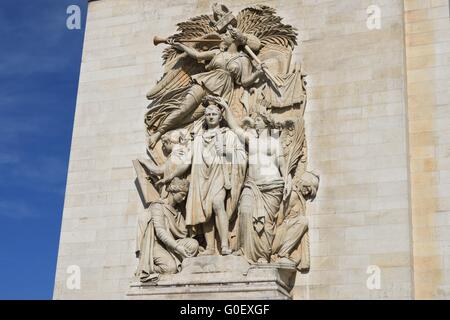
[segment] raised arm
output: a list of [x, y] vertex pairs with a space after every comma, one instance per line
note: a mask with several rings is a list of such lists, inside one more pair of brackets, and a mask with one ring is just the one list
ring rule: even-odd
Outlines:
[[218, 50], [203, 51], [199, 51], [193, 48], [178, 42], [174, 42], [173, 40], [170, 40], [170, 44], [175, 48], [179, 50], [183, 51], [189, 56], [195, 59], [200, 60], [206, 60], [208, 61], [212, 59], [218, 52]]
[[292, 178], [291, 174], [287, 172], [288, 168], [287, 167], [288, 165], [285, 159], [279, 139], [275, 139], [276, 143], [276, 159], [278, 166], [279, 170], [284, 181], [283, 200], [283, 201], [286, 200], [291, 193], [292, 189]]
[[176, 169], [167, 176], [160, 180], [156, 182], [155, 186], [158, 187], [161, 185], [170, 183], [175, 177], [178, 177], [184, 174], [190, 167], [190, 163], [186, 164], [181, 164], [176, 167]]
[[179, 153], [178, 157], [172, 158], [173, 162], [176, 166], [175, 170], [174, 170], [162, 179], [156, 182], [155, 186], [158, 187], [164, 184], [168, 184], [169, 183], [176, 177], [178, 177], [182, 175], [190, 168], [192, 161], [192, 153], [189, 149], [185, 148], [184, 150], [174, 150], [171, 152], [181, 152], [184, 154], [180, 155]]
[[244, 130], [240, 127], [237, 121], [229, 107], [227, 103], [223, 98], [219, 97], [211, 97], [209, 98], [215, 101], [215, 102], [224, 108], [224, 117], [229, 127], [238, 137], [241, 141], [243, 144], [248, 143], [249, 138], [246, 134]]
[[157, 165], [153, 163], [149, 160], [144, 158], [140, 158], [139, 161], [150, 173], [150, 174], [154, 175], [159, 176], [163, 175], [165, 167], [165, 165], [164, 164], [160, 166]]

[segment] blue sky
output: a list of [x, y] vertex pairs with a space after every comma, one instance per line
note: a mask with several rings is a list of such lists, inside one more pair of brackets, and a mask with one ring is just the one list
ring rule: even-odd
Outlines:
[[[15, 0], [0, 2], [0, 222], [0, 299], [52, 299], [53, 288], [66, 179], [78, 83], [87, 4], [81, 0]], [[67, 8], [71, 4], [79, 5], [82, 13], [81, 30], [70, 30], [66, 28]]]

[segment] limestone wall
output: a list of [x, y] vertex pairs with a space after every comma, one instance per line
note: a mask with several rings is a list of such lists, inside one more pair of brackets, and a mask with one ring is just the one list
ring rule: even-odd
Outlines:
[[[444, 70], [450, 50], [448, 20], [433, 7], [446, 1], [423, 1], [430, 5], [422, 8], [421, 1], [405, 1], [406, 15], [403, 0], [297, 0], [257, 1], [231, 0], [225, 2], [235, 13], [247, 5], [261, 3], [275, 7], [286, 22], [297, 27], [302, 44], [296, 49], [293, 61], [299, 61], [308, 75], [308, 100], [306, 122], [310, 169], [315, 169], [322, 175], [317, 199], [309, 208], [310, 217], [312, 266], [309, 275], [298, 275], [294, 296], [299, 299], [393, 298], [408, 299], [414, 297], [414, 286], [419, 297], [450, 295], [442, 285], [449, 282], [448, 259], [442, 254], [449, 251], [449, 197], [445, 194], [450, 175], [441, 170], [449, 169], [448, 131], [445, 126], [450, 120], [447, 113], [449, 73]], [[162, 74], [161, 60], [162, 46], [154, 47], [151, 40], [154, 35], [166, 36], [175, 33], [175, 23], [196, 15], [210, 13], [211, 0], [172, 0], [165, 5], [155, 0], [102, 0], [89, 3], [89, 8], [73, 136], [54, 295], [56, 299], [85, 298], [123, 298], [136, 264], [134, 249], [136, 215], [143, 210], [134, 185], [135, 176], [131, 161], [145, 153], [145, 142], [143, 117], [147, 103], [145, 93]], [[382, 26], [380, 30], [369, 30], [366, 25], [368, 5], [376, 4], [381, 8]], [[68, 290], [66, 284], [68, 265], [78, 265], [81, 269], [81, 290]], [[381, 288], [370, 291], [366, 285], [367, 267], [375, 264], [381, 269]], [[428, 42], [427, 34], [435, 34], [434, 42]], [[407, 81], [405, 52], [408, 59], [408, 83]], [[413, 151], [410, 165], [408, 155], [409, 148]], [[404, 35], [404, 16], [406, 21], [406, 43]], [[426, 206], [426, 214], [421, 214], [421, 206]], [[415, 225], [411, 235], [411, 219]], [[429, 288], [429, 278], [435, 281]]]
[[[312, 257], [312, 272], [308, 275], [298, 277], [299, 286], [296, 292], [299, 298], [323, 299], [412, 298], [412, 288], [410, 222], [408, 188], [404, 51], [403, 28], [403, 1], [356, 1], [301, 1], [291, 5], [300, 34], [304, 42], [299, 56], [309, 77], [308, 88], [309, 97], [306, 118], [307, 138], [310, 151], [310, 168], [316, 168], [321, 174], [321, 184], [316, 202], [312, 204], [310, 212], [312, 233], [311, 247]], [[369, 30], [366, 26], [368, 5], [377, 4], [381, 10], [381, 29]], [[366, 283], [368, 277], [367, 270], [370, 265], [379, 266], [381, 273], [381, 286], [379, 290], [368, 290]]]
[[437, 298], [441, 299], [450, 297], [450, 104], [450, 27], [448, 0], [411, 1], [405, 0], [405, 20], [406, 40], [408, 116], [410, 155], [412, 220], [413, 224], [414, 265], [414, 288], [416, 298], [424, 299]]

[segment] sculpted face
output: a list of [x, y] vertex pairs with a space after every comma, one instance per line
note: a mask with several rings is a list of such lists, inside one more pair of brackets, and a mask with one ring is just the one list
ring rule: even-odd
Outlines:
[[206, 108], [205, 113], [205, 120], [207, 124], [208, 128], [214, 128], [219, 126], [222, 116], [222, 115], [219, 108], [216, 106], [210, 106]]
[[233, 42], [233, 38], [229, 36], [228, 36], [224, 38], [223, 39], [221, 43], [220, 43], [219, 47], [222, 52], [227, 50]]
[[255, 129], [265, 129], [267, 127], [264, 121], [261, 117], [260, 118], [259, 116], [255, 118]]
[[228, 44], [223, 41], [222, 41], [219, 46], [220, 51], [224, 52], [225, 51], [227, 50], [228, 46]]
[[301, 191], [301, 192], [303, 196], [307, 196], [311, 193], [312, 189], [311, 191], [311, 186], [306, 184], [302, 184]]
[[309, 172], [305, 172], [300, 180], [300, 184], [299, 188], [301, 192], [304, 197], [309, 199], [312, 200], [315, 198], [318, 188], [319, 183], [319, 179], [318, 176], [314, 175]]

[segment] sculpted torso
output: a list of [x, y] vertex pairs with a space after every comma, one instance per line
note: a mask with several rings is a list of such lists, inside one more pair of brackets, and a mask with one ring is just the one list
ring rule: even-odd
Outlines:
[[254, 132], [249, 132], [248, 147], [249, 157], [248, 178], [258, 182], [269, 182], [275, 179], [281, 178], [279, 167], [278, 159], [280, 152], [280, 148], [279, 141], [275, 138], [269, 135], [266, 131], [258, 136], [255, 130], [251, 130]]
[[219, 143], [223, 145], [223, 134], [219, 128], [215, 128], [213, 129], [209, 129], [204, 132], [201, 137], [198, 137], [198, 139], [201, 139], [203, 147], [202, 154], [202, 158], [204, 162], [207, 166], [211, 165], [213, 161], [219, 154], [217, 146], [219, 145]]
[[213, 58], [209, 64], [205, 68], [207, 71], [217, 69], [227, 70], [227, 65], [230, 60], [236, 56], [236, 54], [232, 54], [228, 52], [223, 52], [217, 51], [217, 53]]

